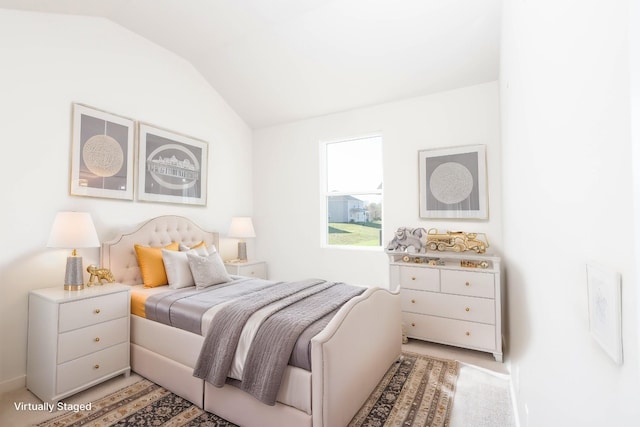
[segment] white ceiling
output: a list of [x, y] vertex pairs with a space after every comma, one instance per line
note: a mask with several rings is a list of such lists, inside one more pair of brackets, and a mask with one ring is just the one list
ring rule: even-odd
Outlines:
[[495, 80], [498, 76], [500, 16], [501, 0], [0, 0], [0, 8], [7, 8], [105, 17], [173, 52], [189, 61], [251, 127], [257, 128]]

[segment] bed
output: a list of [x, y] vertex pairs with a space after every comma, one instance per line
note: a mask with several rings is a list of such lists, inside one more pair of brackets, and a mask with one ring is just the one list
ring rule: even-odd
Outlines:
[[[219, 387], [193, 375], [205, 339], [202, 335], [153, 321], [137, 314], [131, 314], [131, 364], [134, 371], [210, 412], [242, 426], [276, 426], [281, 427], [322, 426], [333, 427], [347, 425], [388, 369], [401, 353], [401, 324], [398, 294], [381, 288], [366, 288], [361, 294], [348, 300], [310, 342], [310, 371], [293, 366], [286, 366], [274, 405], [266, 404], [239, 388], [229, 384]], [[179, 216], [160, 216], [143, 223], [101, 245], [101, 265], [111, 270], [116, 282], [132, 285], [132, 290], [142, 288], [142, 278], [134, 246], [163, 247], [176, 242], [191, 248], [199, 244], [218, 247], [219, 233], [206, 231], [190, 220]], [[162, 292], [162, 287], [152, 288], [151, 293]]]

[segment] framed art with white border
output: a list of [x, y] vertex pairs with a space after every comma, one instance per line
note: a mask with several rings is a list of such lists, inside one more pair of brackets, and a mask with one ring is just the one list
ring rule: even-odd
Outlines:
[[424, 150], [419, 151], [419, 186], [420, 218], [443, 219], [447, 218], [470, 219], [488, 219], [486, 164], [486, 149], [484, 145], [476, 145]]
[[133, 200], [134, 190], [134, 120], [93, 108], [82, 104], [74, 103], [72, 107], [72, 140], [70, 190], [71, 195], [98, 197]]
[[623, 359], [622, 346], [621, 301], [621, 277], [619, 273], [593, 263], [589, 263], [586, 268], [587, 274], [589, 317], [589, 326], [591, 334], [594, 339], [617, 364], [621, 364]]
[[138, 200], [144, 201], [199, 205], [206, 206], [208, 144], [204, 141], [144, 123], [139, 123], [138, 134], [139, 143], [137, 196]]

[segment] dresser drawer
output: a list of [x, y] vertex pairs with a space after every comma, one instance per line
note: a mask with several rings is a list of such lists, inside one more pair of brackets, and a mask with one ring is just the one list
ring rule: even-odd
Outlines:
[[63, 332], [123, 317], [128, 315], [128, 292], [120, 292], [116, 293], [60, 304], [59, 311], [59, 331]]
[[68, 362], [58, 366], [57, 371], [57, 393], [64, 393], [78, 387], [83, 386], [119, 370], [123, 370], [129, 368], [129, 344], [125, 342]]
[[58, 350], [57, 363], [60, 364], [77, 358], [106, 348], [122, 342], [126, 342], [128, 337], [128, 319], [123, 317], [118, 319], [71, 331], [60, 334], [58, 338]]
[[399, 274], [400, 286], [401, 288], [414, 289], [429, 291], [440, 291], [440, 272], [438, 269], [404, 266], [400, 268]]
[[471, 271], [442, 270], [441, 275], [441, 288], [442, 292], [463, 295], [475, 296], [487, 298], [495, 298], [494, 274]]
[[400, 293], [401, 295], [401, 306], [402, 310], [419, 314], [425, 314], [437, 316], [484, 323], [491, 324], [495, 324], [495, 309], [494, 300], [490, 299], [445, 294], [402, 289]]
[[407, 336], [420, 339], [469, 348], [477, 349], [487, 351], [496, 351], [499, 347], [496, 346], [496, 331], [494, 326], [490, 325], [418, 314], [410, 313], [403, 313], [403, 320]]

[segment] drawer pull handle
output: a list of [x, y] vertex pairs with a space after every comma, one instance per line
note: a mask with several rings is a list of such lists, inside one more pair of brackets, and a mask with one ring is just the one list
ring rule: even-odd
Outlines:
[[411, 303], [415, 304], [415, 302], [416, 302], [414, 298], [413, 300], [412, 298]]
[[99, 336], [98, 338], [97, 336], [94, 340], [95, 342], [99, 342], [100, 340]]
[[414, 327], [417, 325], [415, 323], [411, 323], [411, 326]]
[[416, 280], [416, 277], [411, 277], [411, 280], [414, 281]]
[[466, 336], [470, 336], [470, 332], [468, 330], [465, 334]]
[[465, 309], [466, 312], [469, 312], [470, 310], [469, 306], [468, 308], [467, 306]]
[[94, 369], [99, 369], [100, 367], [99, 363], [98, 365], [97, 363], [95, 366], [94, 364]]
[[469, 287], [470, 285], [471, 284], [467, 281], [466, 283], [465, 281], [465, 286]]
[[95, 309], [94, 312], [96, 314], [98, 314], [102, 311], [99, 309]]

